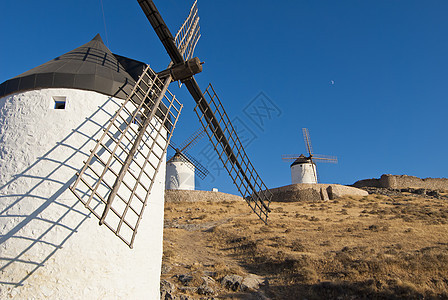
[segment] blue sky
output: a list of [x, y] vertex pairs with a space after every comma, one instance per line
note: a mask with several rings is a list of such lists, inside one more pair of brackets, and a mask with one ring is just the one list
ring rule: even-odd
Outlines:
[[[212, 82], [228, 113], [242, 129], [249, 157], [269, 188], [290, 184], [289, 164], [281, 160], [281, 155], [306, 152], [300, 128], [308, 127], [315, 153], [338, 156], [339, 164], [318, 164], [321, 182], [350, 184], [360, 179], [378, 177], [384, 173], [412, 175], [422, 177], [447, 177], [448, 161], [446, 154], [448, 145], [446, 116], [448, 108], [448, 32], [448, 1], [379, 0], [375, 1], [342, 0], [338, 1], [212, 1], [198, 0], [202, 36], [195, 54], [205, 62], [203, 72], [196, 77], [202, 89]], [[24, 1], [4, 0], [0, 2], [2, 37], [0, 52], [0, 83], [84, 44], [99, 32], [112, 52], [149, 63], [157, 72], [169, 64], [169, 58], [136, 1], [103, 0], [106, 30], [104, 24], [100, 0]], [[237, 193], [228, 177], [216, 168], [213, 160], [208, 161], [204, 154], [208, 141], [204, 138], [190, 153], [209, 167], [212, 175], [198, 185], [200, 189], [218, 188], [223, 191]], [[171, 89], [185, 105], [174, 139], [179, 144], [200, 126], [193, 111], [194, 103], [184, 87], [179, 90], [174, 83]], [[154, 1], [174, 35], [185, 18], [193, 1]], [[260, 105], [261, 98], [271, 109], [267, 115]], [[265, 115], [261, 119], [249, 113], [257, 109]]]

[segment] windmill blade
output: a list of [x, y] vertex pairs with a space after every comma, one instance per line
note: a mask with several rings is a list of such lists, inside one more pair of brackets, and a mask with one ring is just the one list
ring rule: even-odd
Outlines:
[[170, 141], [169, 145], [173, 150], [177, 151], [178, 148], [179, 150], [179, 148], [174, 141]]
[[[232, 125], [229, 118], [211, 84], [208, 87], [194, 109], [199, 119], [215, 149], [220, 159], [239, 191], [256, 214], [266, 223], [268, 215], [270, 211], [269, 206], [271, 200], [272, 194], [267, 188], [254, 168], [246, 154], [242, 144], [237, 135], [235, 130]], [[187, 86], [192, 82], [188, 81]], [[207, 103], [206, 97], [209, 99]]]
[[194, 50], [200, 37], [201, 37], [200, 31], [198, 11], [197, 4], [197, 0], [196, 0], [192, 6], [189, 15], [178, 31], [175, 37], [175, 43], [177, 47], [182, 55], [185, 61], [190, 60], [193, 56]]
[[[254, 212], [266, 223], [269, 211], [269, 205], [272, 197], [272, 193], [267, 188], [250, 162], [234, 129], [214, 91], [210, 95], [209, 87], [203, 95], [194, 77], [189, 78], [185, 80], [185, 84], [190, 93], [197, 104], [195, 110], [201, 122], [217, 152], [219, 157], [236, 185], [238, 189]], [[184, 58], [176, 45], [173, 37], [152, 0], [138, 0], [141, 7], [174, 64], [184, 63]], [[205, 98], [206, 93], [210, 99], [210, 104]], [[215, 117], [215, 112], [220, 112], [219, 118]], [[220, 122], [224, 128], [221, 127]]]
[[187, 140], [183, 142], [181, 146], [175, 148], [172, 146], [177, 152], [167, 160], [167, 164], [177, 157], [183, 160], [189, 168], [193, 170], [197, 176], [203, 180], [207, 176], [209, 172], [206, 167], [205, 167], [194, 158], [186, 152], [195, 144], [205, 135], [205, 131], [201, 128], [191, 135]]
[[170, 155], [172, 156], [168, 157], [166, 163], [168, 163], [172, 161], [175, 155]]
[[307, 149], [309, 156], [311, 156], [313, 152], [311, 144], [311, 139], [310, 141], [309, 133], [307, 128], [302, 128], [303, 135], [304, 139]]
[[176, 160], [180, 159], [181, 161], [185, 162], [187, 167], [194, 171], [195, 171], [195, 175], [196, 175], [203, 180], [209, 174], [209, 170], [204, 166], [197, 160], [189, 154], [185, 152], [181, 152], [177, 151], [176, 153], [167, 160], [167, 164], [171, 162], [176, 159]]
[[203, 180], [209, 174], [209, 170], [204, 166], [197, 160], [194, 157], [187, 153], [184, 152], [179, 154], [183, 157], [187, 163], [188, 162], [190, 163], [188, 164], [187, 164], [191, 169], [195, 171], [195, 175], [196, 175]]
[[180, 148], [180, 152], [187, 152], [193, 146], [201, 139], [205, 136], [205, 132], [203, 128], [199, 129], [194, 133], [185, 141], [182, 144], [179, 148]]
[[185, 62], [182, 54], [179, 50], [171, 33], [160, 14], [152, 0], [138, 0], [138, 2], [157, 35], [161, 41], [172, 61], [175, 65], [181, 63]]
[[283, 155], [280, 157], [284, 160], [295, 160], [299, 158], [301, 156], [297, 154], [292, 154], [294, 155]]
[[316, 183], [320, 183], [321, 182], [320, 179], [319, 171], [318, 171], [317, 167], [314, 168], [315, 172], [315, 175]]
[[336, 156], [332, 156], [326, 155], [315, 154], [314, 156], [313, 154], [313, 159], [319, 160], [320, 162], [333, 163], [338, 163], [338, 160]]
[[76, 181], [70, 188], [83, 204], [104, 224], [132, 249], [137, 230], [156, 176], [161, 165], [183, 105], [166, 89], [171, 79], [161, 80], [148, 65], [135, 85], [131, 93], [119, 108], [108, 124], [77, 177]]
[[[178, 147], [173, 141], [170, 142], [170, 146], [176, 151], [176, 155], [178, 153], [185, 153], [195, 144], [205, 135], [205, 131], [201, 128], [191, 135], [187, 140], [183, 142], [181, 146]], [[175, 155], [171, 155], [167, 160], [167, 164], [168, 163], [173, 159]], [[208, 170], [207, 173], [208, 175]], [[204, 177], [205, 178], [206, 174]]]
[[209, 170], [204, 166], [201, 163], [188, 153], [184, 153], [182, 154], [186, 155], [193, 164], [195, 168], [195, 175], [196, 175], [203, 180], [204, 180], [209, 173]]

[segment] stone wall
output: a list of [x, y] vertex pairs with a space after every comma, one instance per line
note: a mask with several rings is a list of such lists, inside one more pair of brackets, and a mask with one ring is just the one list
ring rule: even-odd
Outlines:
[[273, 195], [272, 202], [288, 202], [311, 201], [315, 201], [330, 200], [347, 196], [367, 196], [368, 192], [352, 187], [334, 184], [293, 184], [287, 186], [271, 189]]
[[[330, 200], [347, 196], [366, 196], [369, 194], [365, 191], [357, 188], [334, 184], [293, 184], [287, 186], [271, 189], [270, 190], [273, 194], [272, 202], [289, 202]], [[209, 201], [217, 202], [220, 201], [245, 201], [242, 197], [226, 193], [209, 191], [185, 190], [165, 190], [165, 202], [186, 202]]]
[[353, 184], [354, 187], [367, 187], [390, 188], [396, 189], [413, 188], [421, 188], [435, 190], [448, 190], [448, 178], [428, 178], [422, 179], [414, 176], [402, 175], [396, 175], [384, 174], [378, 179], [367, 179], [358, 181]]
[[207, 201], [211, 201], [215, 202], [222, 201], [244, 201], [242, 197], [230, 194], [219, 192], [208, 191], [190, 190], [165, 190], [165, 202], [188, 202]]
[[378, 179], [373, 178], [371, 179], [366, 179], [360, 180], [354, 183], [353, 186], [359, 188], [366, 187], [370, 187], [381, 188], [383, 183]]

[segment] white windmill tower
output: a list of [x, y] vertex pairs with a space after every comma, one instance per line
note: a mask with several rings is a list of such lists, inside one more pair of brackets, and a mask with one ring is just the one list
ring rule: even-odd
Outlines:
[[170, 145], [175, 151], [175, 154], [167, 160], [166, 167], [166, 177], [165, 188], [171, 190], [195, 190], [195, 177], [197, 176], [201, 179], [205, 178], [209, 172], [209, 171], [192, 156], [188, 152], [205, 134], [205, 130], [201, 129], [192, 135], [178, 147], [171, 140]]
[[297, 155], [282, 155], [282, 160], [293, 160], [293, 162], [290, 166], [291, 172], [291, 178], [292, 184], [305, 183], [310, 184], [314, 184], [318, 183], [318, 175], [316, 167], [314, 160], [331, 163], [337, 163], [337, 158], [334, 156], [330, 156], [314, 154], [312, 148], [309, 133], [307, 128], [303, 128], [302, 131], [306, 147], [308, 152], [308, 157], [303, 154]]
[[[164, 185], [164, 168], [157, 174], [148, 167], [144, 171], [155, 179], [151, 196], [147, 201], [152, 208], [139, 228], [142, 238], [132, 251], [112, 235], [106, 233], [68, 188], [76, 179], [75, 172], [89, 156], [90, 152], [109, 124], [114, 112], [118, 110], [130, 95], [145, 64], [112, 54], [98, 34], [94, 39], [84, 45], [5, 82], [0, 87], [0, 196], [0, 225], [2, 237], [0, 241], [0, 266], [1, 272], [0, 299], [6, 299], [17, 294], [22, 299], [78, 299], [118, 297], [123, 299], [138, 298], [157, 294], [159, 289], [160, 260], [162, 255], [162, 232]], [[162, 146], [167, 143], [168, 134], [175, 122], [163, 121], [163, 113], [158, 113], [151, 118], [151, 128], [145, 131], [145, 146], [155, 141]], [[125, 138], [134, 139], [139, 126], [132, 121], [133, 116], [122, 111], [120, 115], [122, 124], [131, 124]], [[154, 165], [163, 154], [163, 149], [156, 149], [157, 153], [150, 155], [149, 159]], [[108, 152], [104, 150], [96, 156], [96, 165], [107, 158]], [[125, 160], [125, 150], [116, 153], [118, 159], [112, 166], [117, 167], [119, 159]], [[124, 150], [131, 147], [130, 141], [126, 140], [121, 144]], [[105, 144], [113, 147], [111, 138], [119, 138], [115, 132]], [[133, 112], [133, 102], [127, 101], [126, 108]], [[142, 154], [135, 159], [143, 165]], [[91, 184], [93, 177], [86, 178], [86, 184]], [[120, 125], [116, 130], [124, 130], [125, 126]], [[142, 153], [149, 153], [144, 145]], [[148, 186], [151, 181], [146, 176]]]
[[[137, 0], [172, 60], [168, 69], [157, 73], [144, 63], [113, 54], [97, 36], [90, 42], [53, 60], [0, 84], [0, 274], [0, 299], [12, 298], [65, 299], [158, 299], [162, 251], [163, 217], [165, 170], [165, 155], [182, 106], [167, 89], [172, 81], [183, 81], [196, 103], [195, 112], [222, 162], [248, 204], [261, 220], [267, 222], [271, 194], [251, 164], [219, 99], [210, 84], [203, 94], [193, 76], [203, 69], [198, 58], [191, 58], [200, 35], [196, 5], [174, 39], [153, 2], [149, 0]], [[135, 243], [137, 229], [140, 234]]]

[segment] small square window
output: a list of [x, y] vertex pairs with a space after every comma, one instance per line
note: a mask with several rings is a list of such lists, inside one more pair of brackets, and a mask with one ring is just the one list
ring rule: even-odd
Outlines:
[[56, 109], [65, 109], [66, 107], [66, 97], [64, 96], [53, 96], [54, 105], [53, 108]]
[[141, 114], [137, 114], [135, 117], [135, 119], [131, 122], [134, 124], [141, 125], [143, 123]]

